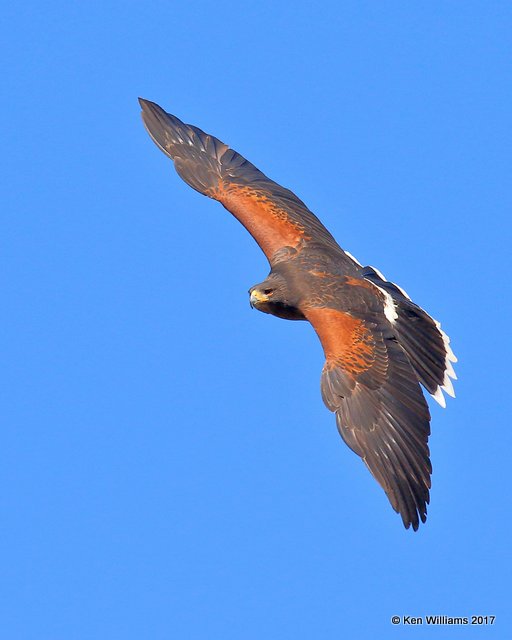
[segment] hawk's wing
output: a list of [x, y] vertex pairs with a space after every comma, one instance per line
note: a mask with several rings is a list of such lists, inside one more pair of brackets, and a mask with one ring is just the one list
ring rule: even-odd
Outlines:
[[159, 148], [171, 158], [180, 177], [197, 191], [221, 202], [249, 231], [272, 264], [276, 253], [284, 247], [295, 247], [311, 241], [328, 246], [336, 251], [342, 251], [332, 236], [306, 205], [289, 190], [272, 181], [243, 157], [216, 138], [191, 125], [185, 124], [150, 101], [139, 99], [142, 109], [142, 118], [150, 135]]
[[416, 375], [406, 354], [393, 335], [386, 321], [370, 314], [365, 318], [337, 310], [325, 308], [309, 308], [305, 314], [319, 335], [326, 357], [321, 384], [322, 396], [327, 407], [335, 413], [339, 432], [349, 447], [362, 458], [387, 495], [394, 509], [401, 514], [405, 526], [417, 530], [420, 518], [425, 523], [429, 493], [431, 468], [428, 445], [430, 414]]

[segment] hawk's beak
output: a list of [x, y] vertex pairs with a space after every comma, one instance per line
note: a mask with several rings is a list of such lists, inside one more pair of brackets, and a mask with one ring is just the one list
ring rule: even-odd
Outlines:
[[250, 297], [250, 303], [251, 307], [257, 307], [259, 303], [260, 304], [268, 301], [270, 297], [264, 294], [260, 291], [256, 289], [251, 292]]

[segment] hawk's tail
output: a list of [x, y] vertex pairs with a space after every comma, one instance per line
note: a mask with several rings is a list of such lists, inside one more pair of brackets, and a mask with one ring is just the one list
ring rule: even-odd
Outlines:
[[421, 308], [412, 302], [406, 293], [398, 286], [388, 281], [374, 267], [365, 267], [362, 274], [367, 279], [392, 297], [397, 315], [394, 324], [396, 338], [406, 353], [420, 382], [442, 407], [446, 405], [443, 391], [454, 398], [454, 392], [451, 379], [457, 379], [452, 364], [457, 360], [450, 346], [450, 339], [442, 330], [439, 323], [430, 316]]

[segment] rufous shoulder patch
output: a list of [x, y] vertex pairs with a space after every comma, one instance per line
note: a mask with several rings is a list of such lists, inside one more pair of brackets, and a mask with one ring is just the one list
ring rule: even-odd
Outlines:
[[254, 238], [269, 260], [280, 249], [285, 246], [296, 247], [306, 238], [303, 225], [292, 219], [286, 210], [281, 207], [266, 194], [248, 186], [241, 186], [233, 184], [227, 186], [221, 181], [217, 190], [210, 195], [218, 200], [235, 216]]
[[305, 311], [305, 316], [312, 324], [320, 339], [325, 354], [327, 367], [334, 367], [338, 366], [351, 375], [355, 377], [371, 368], [376, 359], [375, 348], [375, 339], [370, 329], [365, 325], [364, 321], [354, 317], [348, 313], [329, 308], [312, 308]]

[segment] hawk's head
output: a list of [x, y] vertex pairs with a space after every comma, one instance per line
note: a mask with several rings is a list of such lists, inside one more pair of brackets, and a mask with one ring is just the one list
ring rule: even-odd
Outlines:
[[249, 290], [251, 307], [255, 308], [260, 311], [274, 315], [285, 319], [296, 320], [305, 320], [304, 316], [297, 306], [298, 302], [298, 296], [294, 295], [286, 280], [281, 274], [271, 273], [264, 282], [254, 286]]

